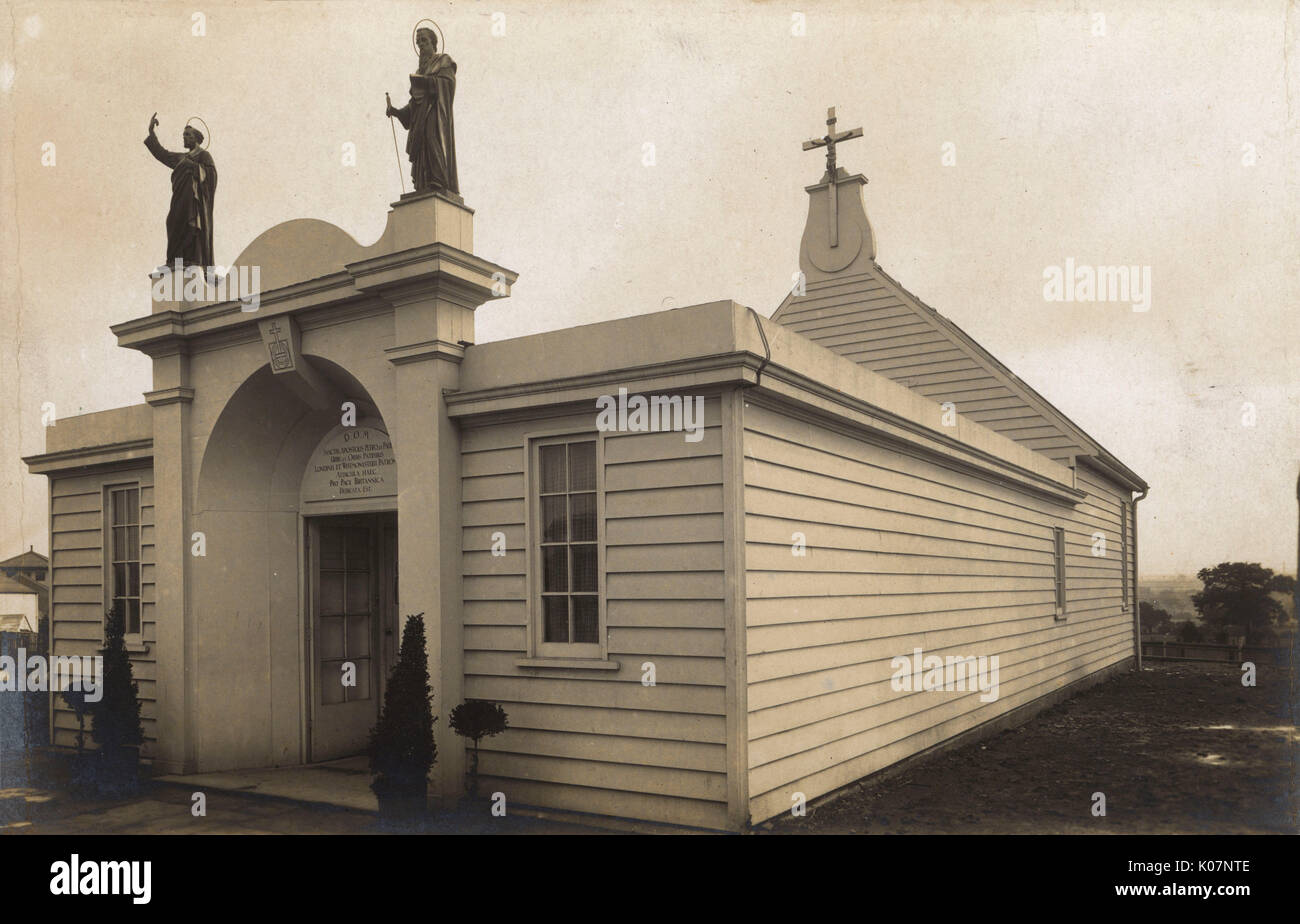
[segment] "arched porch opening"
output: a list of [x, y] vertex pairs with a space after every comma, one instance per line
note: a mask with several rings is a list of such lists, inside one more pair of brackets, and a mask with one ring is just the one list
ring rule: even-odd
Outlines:
[[[381, 410], [367, 390], [345, 368], [319, 357], [309, 357], [319, 394], [312, 395], [264, 365], [241, 383], [220, 413], [205, 446], [196, 481], [193, 526], [204, 554], [192, 558], [189, 604], [193, 613], [194, 722], [198, 768], [212, 770], [288, 765], [359, 752], [373, 719], [390, 655], [388, 608], [396, 611], [396, 466]], [[322, 469], [330, 464], [338, 469], [322, 480]]]

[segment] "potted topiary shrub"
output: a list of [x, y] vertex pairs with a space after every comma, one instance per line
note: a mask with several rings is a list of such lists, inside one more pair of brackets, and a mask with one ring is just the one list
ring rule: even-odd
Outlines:
[[105, 646], [101, 649], [103, 660], [100, 699], [85, 704], [92, 718], [92, 738], [99, 747], [95, 759], [95, 785], [101, 794], [110, 796], [130, 794], [138, 788], [139, 750], [143, 740], [138, 693], [124, 639], [125, 617], [119, 604], [107, 613]]
[[470, 739], [473, 743], [470, 766], [466, 782], [466, 790], [473, 798], [478, 796], [479, 743], [482, 738], [494, 736], [505, 730], [508, 726], [507, 714], [499, 704], [482, 700], [470, 699], [453, 709], [449, 719], [451, 728], [460, 736]]
[[428, 774], [436, 759], [436, 747], [433, 736], [432, 694], [428, 671], [424, 622], [422, 613], [407, 617], [399, 650], [398, 659], [389, 679], [379, 720], [370, 735], [369, 748], [370, 769], [374, 777], [370, 786], [378, 799], [381, 818], [390, 823], [406, 823], [418, 821], [426, 813]]

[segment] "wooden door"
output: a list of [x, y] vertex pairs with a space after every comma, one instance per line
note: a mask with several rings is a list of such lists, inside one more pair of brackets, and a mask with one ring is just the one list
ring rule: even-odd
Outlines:
[[377, 720], [379, 700], [379, 677], [383, 669], [381, 636], [383, 616], [381, 604], [382, 542], [381, 529], [373, 516], [355, 517], [318, 517], [308, 521], [310, 630], [308, 647], [312, 674], [310, 760], [321, 761], [365, 752], [369, 732]]

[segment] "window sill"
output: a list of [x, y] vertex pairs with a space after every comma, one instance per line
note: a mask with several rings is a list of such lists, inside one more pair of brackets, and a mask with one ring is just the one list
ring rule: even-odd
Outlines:
[[128, 654], [147, 654], [150, 650], [149, 644], [131, 640], [125, 640], [124, 646]]
[[586, 659], [534, 658], [526, 658], [515, 661], [516, 667], [527, 668], [546, 668], [571, 670], [575, 669], [598, 670], [617, 670], [621, 667], [619, 662], [608, 660]]

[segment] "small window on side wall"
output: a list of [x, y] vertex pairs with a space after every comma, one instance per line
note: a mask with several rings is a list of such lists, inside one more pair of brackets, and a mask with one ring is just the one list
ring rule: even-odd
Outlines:
[[1130, 540], [1129, 535], [1129, 505], [1128, 501], [1122, 501], [1120, 506], [1121, 542], [1120, 556], [1121, 572], [1122, 607], [1123, 611], [1129, 611], [1131, 607], [1130, 582], [1129, 566], [1128, 561]]
[[600, 596], [597, 441], [591, 437], [564, 437], [539, 440], [533, 446], [533, 547], [531, 559], [535, 568], [534, 623], [536, 654], [543, 657], [594, 658], [602, 657]]
[[125, 635], [138, 637], [141, 633], [140, 489], [138, 484], [111, 486], [107, 491], [106, 506], [107, 534], [105, 538], [105, 556], [107, 565], [106, 588], [107, 608], [120, 606], [124, 615]]
[[1064, 528], [1054, 526], [1053, 530], [1055, 585], [1055, 618], [1059, 621], [1066, 619], [1066, 577], [1065, 554], [1065, 537]]

